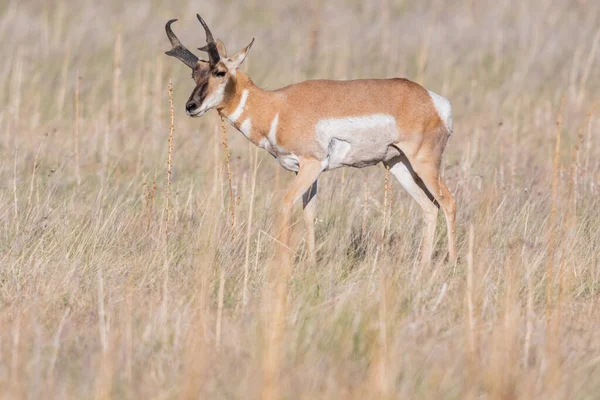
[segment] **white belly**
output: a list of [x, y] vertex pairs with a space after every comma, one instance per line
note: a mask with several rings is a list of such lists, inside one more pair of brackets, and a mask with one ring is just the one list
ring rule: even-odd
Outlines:
[[323, 162], [325, 169], [332, 169], [344, 166], [362, 167], [376, 164], [386, 158], [391, 144], [398, 142], [398, 133], [396, 121], [393, 116], [385, 114], [375, 114], [364, 116], [327, 119], [320, 120], [316, 126], [316, 137], [322, 147], [327, 153], [327, 160]]

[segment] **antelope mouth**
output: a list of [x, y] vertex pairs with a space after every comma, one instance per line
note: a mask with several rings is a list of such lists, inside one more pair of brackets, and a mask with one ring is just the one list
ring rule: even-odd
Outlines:
[[197, 110], [199, 111], [189, 112], [188, 111], [188, 115], [193, 118], [195, 118], [203, 116], [209, 110]]

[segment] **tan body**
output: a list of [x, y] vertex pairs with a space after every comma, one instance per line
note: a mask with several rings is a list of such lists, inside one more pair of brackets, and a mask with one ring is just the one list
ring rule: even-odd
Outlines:
[[[173, 47], [167, 54], [178, 58], [192, 69], [196, 86], [185, 106], [189, 116], [198, 117], [214, 108], [251, 141], [272, 154], [284, 168], [297, 172], [297, 176], [285, 196], [279, 219], [279, 241], [283, 244], [282, 249], [289, 248], [289, 235], [292, 207], [299, 198], [303, 198], [307, 236], [308, 253], [313, 261], [315, 256], [314, 221], [316, 210], [317, 179], [323, 171], [346, 166], [363, 167], [383, 162], [400, 183], [422, 208], [425, 222], [422, 245], [422, 259], [427, 262], [431, 259], [439, 205], [444, 212], [447, 224], [449, 256], [453, 261], [456, 257], [455, 238], [455, 201], [441, 178], [439, 171], [442, 153], [452, 130], [451, 104], [445, 99], [406, 79], [338, 81], [324, 80], [305, 81], [273, 91], [266, 91], [255, 85], [247, 75], [238, 69], [245, 58], [253, 42], [229, 58], [222, 42], [215, 40], [203, 19], [197, 15], [206, 32], [207, 45], [201, 49], [209, 54], [209, 61], [200, 60], [185, 48], [171, 30], [172, 19], [166, 24], [166, 33]], [[285, 250], [282, 255], [288, 263], [291, 255]]]
[[[426, 224], [422, 258], [429, 260], [431, 255], [437, 208], [431, 200], [430, 195], [437, 199], [445, 212], [449, 225], [449, 251], [451, 259], [456, 256], [453, 244], [455, 207], [453, 199], [439, 176], [440, 159], [451, 129], [441, 118], [429, 92], [416, 83], [403, 79], [336, 81], [324, 80], [306, 81], [274, 91], [266, 91], [259, 88], [242, 71], [238, 71], [235, 88], [217, 111], [256, 145], [269, 151], [286, 169], [298, 172], [297, 180], [286, 197], [285, 213], [294, 202], [312, 186], [314, 193], [306, 194], [304, 201], [305, 210], [316, 193], [316, 179], [321, 172], [345, 166], [362, 167], [384, 162], [407, 190], [424, 209]], [[314, 211], [311, 206], [306, 219], [310, 255], [314, 252]]]

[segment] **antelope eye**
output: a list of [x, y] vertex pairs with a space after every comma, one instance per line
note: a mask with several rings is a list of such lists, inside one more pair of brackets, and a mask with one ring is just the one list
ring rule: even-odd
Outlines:
[[217, 71], [213, 74], [217, 77], [224, 77], [226, 74], [226, 72], [224, 71]]

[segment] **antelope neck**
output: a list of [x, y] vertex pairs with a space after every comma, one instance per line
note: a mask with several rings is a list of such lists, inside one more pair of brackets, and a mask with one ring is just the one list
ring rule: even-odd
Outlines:
[[260, 141], [268, 136], [271, 129], [271, 123], [278, 113], [277, 101], [278, 99], [276, 94], [262, 89], [255, 85], [246, 74], [238, 70], [236, 80], [234, 92], [225, 103], [224, 107], [219, 110], [220, 115], [229, 121], [234, 127], [240, 131], [250, 140], [255, 144], [259, 146]]

